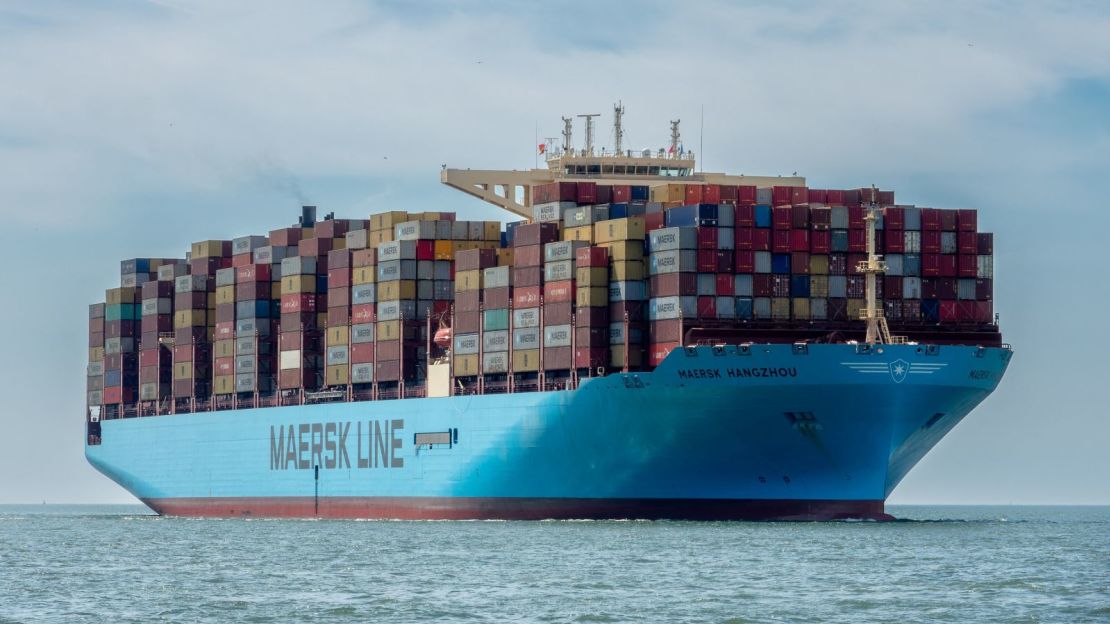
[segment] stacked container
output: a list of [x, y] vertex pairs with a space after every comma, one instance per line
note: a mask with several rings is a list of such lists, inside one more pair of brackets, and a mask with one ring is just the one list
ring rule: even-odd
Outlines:
[[[318, 313], [324, 309], [320, 290], [326, 291], [326, 277], [322, 278], [318, 275], [320, 261], [316, 255], [297, 255], [285, 258], [281, 265], [281, 294], [279, 331], [279, 388], [283, 390], [304, 389], [310, 390], [319, 388], [323, 381], [323, 353], [322, 327]], [[302, 239], [301, 246], [305, 243], [308, 239]]]
[[104, 378], [104, 362], [105, 340], [104, 336], [106, 303], [97, 303], [89, 306], [88, 356], [87, 377], [87, 405], [92, 406], [100, 406], [104, 404], [103, 398]]
[[[171, 335], [174, 330], [174, 318], [173, 309], [175, 284], [172, 278], [173, 271], [166, 269], [166, 280], [161, 279], [161, 266], [157, 280], [145, 282], [141, 287], [141, 326], [139, 360], [139, 400], [145, 402], [158, 402], [172, 396], [173, 366], [172, 342], [164, 343], [161, 337]], [[178, 265], [165, 265], [171, 268]]]
[[[468, 377], [480, 374], [480, 365], [482, 360], [483, 322], [483, 312], [482, 305], [485, 270], [496, 266], [497, 256], [495, 249], [481, 248], [459, 250], [455, 256], [454, 308], [452, 356], [452, 373], [457, 377]], [[501, 324], [494, 322], [495, 328]]]
[[[559, 240], [559, 224], [555, 222], [524, 224], [515, 228], [513, 240], [512, 301], [511, 323], [512, 335], [511, 353], [513, 373], [537, 373], [541, 367], [541, 322], [544, 282], [544, 245]], [[456, 284], [459, 278], [456, 273]]]
[[610, 297], [609, 280], [609, 257], [607, 248], [595, 246], [580, 246], [575, 251], [575, 335], [574, 368], [579, 369], [595, 369], [608, 367], [611, 359], [610, 346], [609, 301]]
[[[589, 246], [588, 242], [571, 240], [546, 243], [543, 248], [544, 254], [542, 336], [543, 349], [542, 366], [545, 371], [568, 371], [575, 367], [574, 338], [575, 313], [577, 296], [576, 279], [576, 266], [577, 250]], [[577, 310], [582, 322], [589, 326], [603, 324], [590, 322], [589, 308]]]
[[642, 331], [645, 318], [644, 303], [646, 299], [645, 279], [646, 274], [644, 242], [647, 230], [646, 219], [641, 216], [632, 216], [595, 223], [594, 236], [597, 245], [607, 250], [609, 260], [610, 306], [610, 365], [615, 368], [639, 367], [643, 364], [642, 347]]

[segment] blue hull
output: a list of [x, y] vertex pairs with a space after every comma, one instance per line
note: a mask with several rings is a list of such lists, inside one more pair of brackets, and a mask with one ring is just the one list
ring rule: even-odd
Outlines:
[[801, 353], [791, 345], [754, 345], [750, 347], [677, 349], [651, 373], [616, 374], [582, 381], [577, 390], [313, 405], [110, 420], [102, 423], [102, 444], [86, 447], [86, 457], [99, 470], [162, 514], [417, 518], [796, 518], [883, 517], [883, 502], [912, 467], [953, 427], [998, 386], [1012, 355], [1008, 349], [947, 346], [888, 345], [867, 351], [852, 345], [811, 345]]

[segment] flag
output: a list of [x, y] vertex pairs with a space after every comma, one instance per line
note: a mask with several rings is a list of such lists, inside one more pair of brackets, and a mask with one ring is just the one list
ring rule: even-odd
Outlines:
[[546, 149], [546, 148], [545, 144], [542, 144], [542, 143], [538, 145], [538, 153], [542, 155], [543, 154], [545, 153]]
[[667, 149], [668, 153], [672, 153], [673, 154], [675, 150], [675, 146], [673, 144]]

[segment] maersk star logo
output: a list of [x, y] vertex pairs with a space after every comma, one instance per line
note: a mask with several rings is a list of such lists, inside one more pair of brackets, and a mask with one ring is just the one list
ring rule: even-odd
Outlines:
[[889, 364], [890, 373], [895, 383], [901, 383], [906, 377], [910, 368], [910, 364], [900, 359]]

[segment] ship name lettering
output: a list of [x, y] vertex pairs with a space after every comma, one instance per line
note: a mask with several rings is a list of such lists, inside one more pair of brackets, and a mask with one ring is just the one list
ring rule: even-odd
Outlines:
[[[348, 448], [348, 439], [352, 431], [352, 421], [341, 422], [288, 424], [270, 427], [270, 470], [308, 470], [317, 467], [324, 469], [348, 469], [353, 468]], [[404, 468], [404, 459], [399, 452], [402, 447], [400, 432], [404, 427], [404, 419], [361, 421], [355, 423], [356, 453], [356, 468]], [[366, 424], [366, 436], [362, 434]]]

